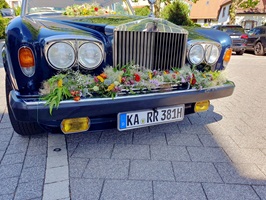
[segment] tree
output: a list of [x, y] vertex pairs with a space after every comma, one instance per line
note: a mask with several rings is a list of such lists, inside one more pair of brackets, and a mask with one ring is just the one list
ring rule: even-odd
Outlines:
[[8, 4], [5, 0], [0, 0], [0, 9], [5, 8], [10, 8]]
[[181, 0], [176, 0], [166, 6], [165, 6], [161, 13], [161, 17], [175, 24], [180, 25], [191, 26], [195, 24], [190, 20], [189, 15], [190, 10], [188, 5]]
[[246, 10], [246, 9], [255, 8], [258, 4], [261, 1], [259, 0], [232, 0], [229, 12], [230, 20], [229, 24], [235, 24], [236, 11], [240, 8]]

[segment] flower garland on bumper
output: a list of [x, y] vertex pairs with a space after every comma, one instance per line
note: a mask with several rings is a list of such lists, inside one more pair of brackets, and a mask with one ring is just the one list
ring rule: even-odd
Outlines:
[[200, 90], [201, 89], [221, 85], [227, 82], [224, 73], [220, 71], [208, 71], [202, 72], [189, 66], [184, 67], [180, 69], [175, 69], [163, 71], [143, 69], [135, 65], [127, 65], [120, 68], [107, 67], [101, 74], [95, 76], [82, 74], [80, 71], [69, 70], [55, 75], [48, 80], [43, 82], [40, 91], [42, 98], [50, 108], [50, 115], [54, 107], [57, 108], [62, 100], [73, 100], [78, 101], [82, 98], [106, 97], [113, 98], [120, 95], [130, 95], [154, 92], [160, 92], [172, 90], [196, 88]]

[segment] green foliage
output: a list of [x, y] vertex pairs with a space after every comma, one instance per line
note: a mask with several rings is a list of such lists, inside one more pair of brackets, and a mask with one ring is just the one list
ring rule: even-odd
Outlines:
[[5, 0], [0, 0], [0, 9], [5, 8], [10, 8], [8, 4]]
[[10, 20], [11, 19], [0, 17], [0, 39], [3, 39], [5, 36], [5, 29]]
[[17, 7], [15, 8], [14, 9], [16, 17], [17, 15], [18, 17], [21, 13], [21, 7]]
[[148, 16], [150, 14], [150, 10], [149, 6], [144, 6], [146, 7], [138, 7], [133, 10], [135, 10], [135, 14], [139, 16]]
[[258, 4], [261, 1], [259, 0], [232, 0], [229, 12], [230, 18], [230, 24], [235, 24], [236, 11], [240, 8], [245, 10], [246, 9], [255, 8]]
[[194, 26], [194, 24], [191, 19], [190, 21], [189, 14], [190, 11], [188, 5], [181, 0], [175, 0], [175, 1], [170, 4], [169, 4], [163, 9], [161, 13], [161, 17], [175, 24], [180, 25], [190, 26]]

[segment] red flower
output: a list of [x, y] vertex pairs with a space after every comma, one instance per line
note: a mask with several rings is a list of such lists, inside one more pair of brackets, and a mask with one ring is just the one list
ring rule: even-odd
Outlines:
[[141, 78], [138, 74], [134, 74], [135, 80], [137, 82], [138, 82], [142, 79]]
[[195, 85], [196, 83], [196, 79], [194, 75], [195, 74], [192, 74], [191, 85]]
[[109, 11], [105, 11], [106, 15], [108, 12]]
[[96, 8], [95, 6], [94, 11], [97, 12], [98, 10], [97, 6]]

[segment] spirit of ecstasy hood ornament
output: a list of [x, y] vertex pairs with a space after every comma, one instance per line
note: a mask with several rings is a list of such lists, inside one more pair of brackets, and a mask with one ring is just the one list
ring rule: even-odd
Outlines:
[[157, 0], [148, 0], [148, 1], [150, 4], [150, 8], [151, 14], [150, 12], [149, 17], [156, 17], [154, 15], [153, 8], [154, 10], [154, 5], [156, 1]]

